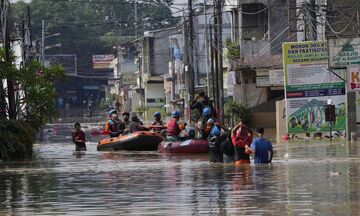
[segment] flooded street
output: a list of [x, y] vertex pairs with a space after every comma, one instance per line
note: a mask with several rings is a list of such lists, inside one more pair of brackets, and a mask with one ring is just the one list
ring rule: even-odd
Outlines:
[[246, 165], [240, 166], [217, 164], [209, 164], [207, 155], [193, 156], [169, 156], [161, 155], [156, 152], [96, 152], [96, 141], [102, 137], [93, 137], [87, 145], [88, 149], [85, 155], [73, 155], [74, 147], [70, 139], [61, 141], [59, 135], [56, 142], [49, 139], [48, 143], [35, 145], [35, 155], [32, 161], [0, 163], [0, 215], [360, 215], [360, 143], [348, 144], [343, 141], [313, 141], [309, 142], [299, 141], [274, 145], [275, 157], [271, 165]]

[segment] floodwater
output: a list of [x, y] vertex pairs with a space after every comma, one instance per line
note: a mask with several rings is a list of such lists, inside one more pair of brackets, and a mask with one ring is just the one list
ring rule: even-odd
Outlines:
[[0, 215], [360, 215], [360, 143], [349, 144], [344, 141], [299, 141], [288, 143], [274, 144], [275, 156], [272, 165], [244, 165], [240, 166], [217, 164], [212, 164], [207, 161], [207, 155], [187, 156], [171, 156], [161, 155], [156, 152], [96, 152], [96, 141], [102, 137], [93, 137], [87, 145], [88, 149], [85, 155], [73, 155], [74, 147], [71, 143], [68, 130], [71, 126], [61, 132], [57, 129], [57, 134], [48, 134], [46, 143], [35, 145], [34, 159], [30, 161], [0, 163]]

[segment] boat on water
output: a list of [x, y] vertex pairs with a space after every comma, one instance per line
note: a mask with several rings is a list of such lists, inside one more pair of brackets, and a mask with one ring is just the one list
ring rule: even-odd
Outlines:
[[120, 150], [137, 151], [154, 151], [158, 149], [158, 147], [159, 143], [163, 141], [165, 139], [159, 134], [154, 132], [144, 131], [138, 131], [127, 135], [123, 135], [118, 137], [111, 138], [107, 138], [100, 141], [99, 142], [97, 146], [97, 150], [100, 151], [116, 151]]
[[160, 153], [173, 154], [188, 154], [203, 153], [207, 153], [209, 149], [208, 142], [207, 140], [201, 139], [188, 139], [190, 140], [180, 141], [164, 141], [159, 144], [158, 150]]

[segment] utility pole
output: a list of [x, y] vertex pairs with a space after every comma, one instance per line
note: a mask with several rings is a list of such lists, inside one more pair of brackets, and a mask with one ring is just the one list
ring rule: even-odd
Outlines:
[[[2, 24], [1, 22], [2, 28], [3, 37], [4, 55], [4, 61], [8, 63], [8, 64], [12, 64], [11, 54], [11, 47], [10, 26], [10, 2], [7, 0], [2, 0], [1, 3], [1, 10]], [[15, 94], [14, 81], [10, 79], [7, 79], [8, 99], [8, 114], [10, 119], [16, 119], [16, 107]]]
[[189, 50], [188, 30], [188, 22], [185, 18], [185, 16], [184, 15], [183, 28], [184, 48], [184, 72], [183, 70], [184, 77], [184, 81], [185, 91], [183, 95], [184, 103], [184, 116], [189, 119], [190, 115], [188, 115], [189, 101], [190, 97], [189, 95], [190, 91], [190, 87], [189, 64], [189, 54], [188, 50]]
[[290, 7], [291, 0], [287, 0], [288, 8], [288, 35], [289, 41], [291, 41], [291, 37], [290, 39], [291, 35], [291, 5]]
[[27, 66], [30, 62], [33, 55], [33, 53], [31, 53], [31, 46], [32, 48], [31, 39], [31, 34], [30, 27], [31, 29], [30, 16], [30, 7], [28, 6], [26, 6], [24, 10], [24, 16], [22, 17], [21, 28], [21, 35], [22, 43], [21, 41], [22, 47], [22, 66]]
[[188, 57], [189, 61], [188, 63], [189, 83], [189, 99], [193, 101], [195, 89], [195, 85], [196, 81], [194, 82], [195, 77], [194, 76], [194, 55], [193, 57], [194, 51], [194, 40], [193, 17], [192, 0], [188, 0], [188, 23], [189, 33], [188, 37], [189, 43]]
[[135, 39], [139, 38], [138, 37], [138, 17], [137, 4], [137, 0], [134, 0], [134, 10], [135, 26]]
[[170, 47], [170, 51], [171, 67], [171, 100], [174, 102], [176, 100], [175, 95], [175, 86], [176, 82], [175, 67], [174, 48], [173, 40], [172, 36], [169, 36]]
[[41, 63], [43, 67], [45, 64], [45, 53], [44, 55], [45, 49], [45, 27], [44, 20], [42, 20], [42, 29], [41, 44]]
[[123, 75], [121, 71], [122, 54], [122, 50], [120, 45], [117, 45], [117, 73], [119, 77], [119, 89], [121, 93], [123, 86], [123, 79], [122, 81]]
[[219, 122], [222, 126], [224, 123], [224, 117], [223, 113], [224, 107], [224, 101], [223, 80], [223, 53], [222, 32], [222, 0], [217, 0], [217, 4], [216, 8], [217, 14], [218, 29], [217, 34], [218, 34], [217, 38], [218, 42], [217, 41], [218, 67], [218, 73], [219, 73], [217, 81], [218, 83], [218, 87], [219, 107], [218, 116]]
[[218, 46], [218, 41], [219, 43], [218, 36], [218, 25], [217, 6], [217, 1], [215, 0], [213, 1], [214, 5], [214, 40], [213, 45], [214, 71], [214, 75], [216, 75], [212, 77], [214, 80], [214, 87], [213, 85], [214, 90], [214, 94], [216, 111], [219, 112], [219, 94], [218, 90], [219, 88], [217, 80], [219, 79], [219, 73], [218, 71], [219, 67], [218, 63], [219, 65], [218, 56], [219, 58], [218, 51], [219, 53]]
[[[214, 76], [215, 78], [215, 72], [214, 63], [215, 65], [214, 59], [215, 55], [214, 54], [214, 50], [212, 28], [210, 23], [209, 29], [210, 51], [210, 73], [211, 75], [210, 80], [212, 81], [207, 84], [212, 87], [209, 89], [211, 89], [212, 98], [216, 99], [215, 100], [215, 101], [217, 100], [216, 96], [215, 81]], [[215, 108], [216, 106], [216, 102], [215, 103]]]
[[[6, 101], [5, 88], [4, 90], [3, 80], [0, 80], [0, 119], [6, 119], [7, 116], [6, 111], [7, 106]], [[6, 7], [5, 0], [1, 0], [0, 3], [0, 18], [1, 23], [0, 23], [2, 28], [1, 31], [1, 37], [3, 41], [5, 40], [6, 30], [6, 21], [7, 19], [5, 5]], [[4, 47], [4, 42], [3, 45]]]
[[207, 94], [210, 98], [210, 82], [209, 65], [209, 42], [208, 29], [207, 12], [206, 14], [207, 9], [206, 0], [204, 0], [204, 7], [205, 25], [205, 39], [206, 57], [206, 66], [207, 84]]

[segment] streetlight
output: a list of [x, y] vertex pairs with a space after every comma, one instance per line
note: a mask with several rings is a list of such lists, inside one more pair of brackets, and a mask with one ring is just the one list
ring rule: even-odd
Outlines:
[[[42, 22], [42, 29], [41, 46], [41, 61], [43, 66], [45, 62], [45, 39], [48, 38], [58, 36], [60, 35], [60, 33], [56, 33], [51, 35], [45, 36], [45, 24], [43, 19]], [[55, 44], [57, 45], [50, 47], [50, 48], [54, 47], [59, 44]], [[61, 47], [61, 43], [60, 46], [56, 46], [59, 47]]]

